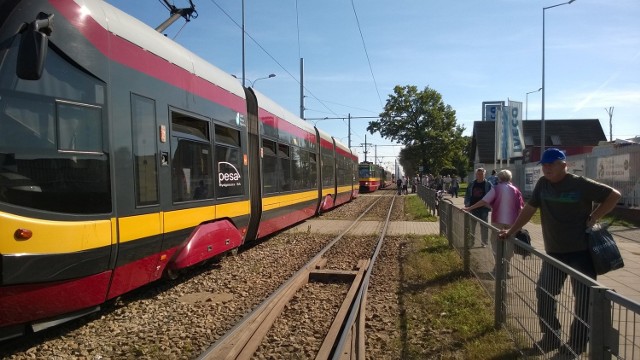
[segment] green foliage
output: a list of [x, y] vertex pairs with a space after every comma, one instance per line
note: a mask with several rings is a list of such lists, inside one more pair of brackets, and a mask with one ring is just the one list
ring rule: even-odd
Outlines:
[[400, 163], [408, 174], [416, 173], [421, 165], [426, 173], [438, 174], [444, 167], [463, 168], [468, 168], [468, 140], [462, 136], [465, 127], [457, 124], [455, 111], [451, 106], [444, 103], [441, 94], [427, 86], [423, 91], [418, 91], [418, 87], [411, 85], [401, 86], [397, 85], [394, 89], [394, 94], [390, 95], [379, 120], [370, 122], [366, 130], [373, 134], [377, 132], [383, 137], [405, 145], [405, 149], [400, 153]]
[[457, 175], [457, 171], [455, 167], [450, 166], [446, 166], [440, 170], [439, 175], [445, 176], [450, 175], [448, 176], [453, 176]]

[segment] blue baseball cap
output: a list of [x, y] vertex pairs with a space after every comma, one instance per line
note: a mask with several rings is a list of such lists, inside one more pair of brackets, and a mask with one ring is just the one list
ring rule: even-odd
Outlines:
[[560, 160], [565, 161], [566, 157], [564, 153], [560, 150], [556, 148], [549, 148], [544, 151], [544, 152], [541, 159], [538, 163], [539, 164], [549, 164], [553, 163], [557, 160]]

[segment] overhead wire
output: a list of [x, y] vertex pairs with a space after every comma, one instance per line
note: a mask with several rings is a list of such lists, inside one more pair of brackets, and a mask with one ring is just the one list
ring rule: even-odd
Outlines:
[[354, 2], [355, 1], [351, 0], [351, 2], [358, 29], [359, 31], [365, 53], [369, 67], [370, 72], [373, 80], [376, 92], [378, 96], [381, 108], [384, 108], [382, 100], [377, 83], [373, 70], [367, 48], [362, 31], [357, 13]]
[[[245, 30], [244, 34], [250, 39], [269, 57], [286, 73], [299, 84], [303, 87], [303, 88], [309, 95], [315, 99], [324, 107], [336, 116], [340, 116], [330, 108], [314, 94], [303, 84], [301, 84], [299, 79], [292, 74], [262, 46], [259, 42], [255, 39]], [[209, 0], [224, 13], [238, 28], [242, 30], [242, 26], [236, 21], [214, 0]]]
[[[336, 117], [341, 117], [336, 112], [327, 105], [330, 101], [323, 100], [319, 99], [316, 95], [303, 84], [300, 81], [297, 77], [292, 74], [254, 38], [245, 30], [244, 34], [250, 39], [286, 73], [295, 81], [302, 86], [308, 96], [316, 100], [327, 110]], [[358, 28], [371, 75], [374, 83], [375, 88], [381, 107], [384, 107], [382, 101], [373, 69], [364, 38], [355, 6], [352, 0], [352, 6]], [[209, 0], [240, 29], [242, 30], [242, 26], [214, 0]], [[298, 49], [299, 57], [301, 58], [300, 26], [299, 22], [298, 1], [296, 0], [296, 23], [298, 31]], [[353, 134], [351, 135], [361, 139], [363, 138], [357, 134]], [[349, 107], [349, 106], [342, 104], [334, 103], [341, 106]], [[358, 109], [361, 110], [368, 111], [370, 110]], [[346, 123], [343, 117], [342, 121]], [[317, 110], [312, 111], [321, 112]]]

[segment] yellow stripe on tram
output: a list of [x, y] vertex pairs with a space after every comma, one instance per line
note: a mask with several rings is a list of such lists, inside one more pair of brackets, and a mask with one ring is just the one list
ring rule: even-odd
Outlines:
[[[111, 245], [112, 239], [111, 235], [112, 225], [111, 219], [103, 220], [75, 221], [57, 221], [34, 219], [0, 212], [0, 236], [3, 240], [0, 244], [0, 254], [46, 254], [72, 252], [87, 250]], [[19, 239], [14, 236], [17, 229], [31, 230], [32, 236], [28, 239]]]
[[156, 235], [161, 234], [163, 230], [162, 227], [162, 222], [163, 212], [155, 213], [124, 217], [118, 219], [120, 238], [120, 242], [126, 242]]
[[167, 233], [188, 228], [193, 227], [203, 222], [216, 219], [216, 210], [215, 206], [207, 206], [204, 207], [185, 209], [168, 212], [164, 212], [164, 221], [165, 231]]
[[263, 199], [263, 211], [267, 211], [300, 203], [317, 199], [317, 190], [312, 190], [303, 192], [269, 197]]

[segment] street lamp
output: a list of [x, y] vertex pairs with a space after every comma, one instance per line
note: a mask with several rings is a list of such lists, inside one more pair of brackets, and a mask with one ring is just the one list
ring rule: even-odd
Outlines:
[[272, 73], [265, 77], [258, 78], [252, 81], [249, 81], [249, 84], [250, 82], [252, 88], [255, 88], [255, 83], [260, 80], [272, 78], [276, 76], [276, 75]]
[[[248, 82], [249, 82], [250, 86], [254, 88], [255, 87], [255, 83], [260, 80], [272, 78], [276, 76], [277, 75], [272, 73], [265, 77], [258, 78], [252, 81], [248, 79], [244, 78], [243, 79]], [[230, 74], [235, 78], [241, 80], [234, 74]], [[243, 85], [244, 87], [244, 84]]]
[[528, 120], [528, 95], [532, 93], [538, 92], [542, 90], [542, 87], [534, 91], [528, 92], [526, 94], [526, 104], [525, 108], [526, 116], [525, 120]]
[[540, 158], [545, 149], [545, 86], [545, 11], [552, 8], [573, 3], [576, 0], [570, 0], [570, 1], [563, 3], [558, 4], [543, 8], [543, 13], [542, 36], [542, 95], [541, 118], [541, 143]]

